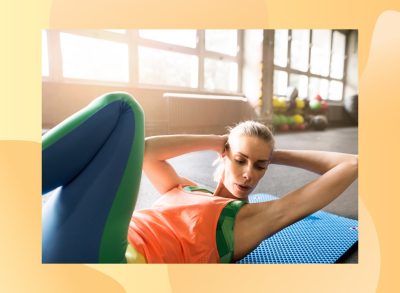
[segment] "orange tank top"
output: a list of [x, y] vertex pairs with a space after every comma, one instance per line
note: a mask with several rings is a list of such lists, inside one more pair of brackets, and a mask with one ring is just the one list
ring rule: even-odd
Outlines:
[[145, 209], [134, 212], [130, 223], [128, 234], [128, 241], [137, 251], [145, 257], [148, 263], [218, 263], [220, 259], [218, 253], [216, 241], [216, 229], [219, 217], [224, 207], [230, 202], [234, 200], [200, 192], [190, 192], [183, 190], [182, 186], [173, 189], [159, 198], [154, 204], [151, 209]]

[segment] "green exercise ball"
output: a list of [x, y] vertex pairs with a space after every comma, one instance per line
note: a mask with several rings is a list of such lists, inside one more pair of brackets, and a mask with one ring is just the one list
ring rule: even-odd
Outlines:
[[280, 117], [278, 115], [274, 114], [272, 118], [272, 121], [273, 125], [279, 125], [281, 120], [280, 121]]
[[290, 125], [296, 124], [296, 122], [293, 116], [288, 116], [287, 118], [289, 126]]
[[316, 111], [320, 109], [321, 107], [321, 102], [317, 100], [311, 100], [309, 104], [309, 105], [311, 109], [312, 110]]

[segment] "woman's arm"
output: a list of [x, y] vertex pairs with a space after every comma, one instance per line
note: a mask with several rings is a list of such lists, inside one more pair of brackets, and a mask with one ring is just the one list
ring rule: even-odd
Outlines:
[[334, 167], [340, 163], [348, 161], [355, 161], [358, 157], [355, 155], [343, 153], [333, 152], [320, 151], [306, 150], [277, 150], [273, 152], [272, 159], [271, 163], [276, 164], [285, 165], [305, 169], [319, 174], [323, 174]]
[[207, 150], [213, 150], [220, 153], [223, 152], [227, 137], [218, 135], [167, 135], [163, 136], [156, 136], [145, 138], [144, 166], [143, 167], [144, 171], [149, 179], [158, 191], [162, 194], [181, 184], [192, 182], [179, 176], [173, 168], [166, 160], [191, 152]]
[[321, 174], [320, 177], [300, 188], [286, 195], [277, 202], [277, 207], [280, 211], [282, 215], [282, 221], [284, 225], [288, 225], [322, 208], [328, 204], [341, 194], [358, 176], [358, 156], [352, 154], [318, 151], [302, 151], [278, 150], [273, 156], [273, 163], [297, 167]]
[[238, 219], [235, 226], [235, 259], [239, 259], [256, 247], [261, 241], [293, 223], [319, 210], [328, 204], [340, 195], [358, 176], [358, 155], [316, 151], [301, 151], [279, 150], [273, 153], [272, 163], [298, 167], [318, 173], [322, 175], [304, 186], [289, 193], [280, 199], [273, 201], [247, 205], [242, 208], [238, 215]]

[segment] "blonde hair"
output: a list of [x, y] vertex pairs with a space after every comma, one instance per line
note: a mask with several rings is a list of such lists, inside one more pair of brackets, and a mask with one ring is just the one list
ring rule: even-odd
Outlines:
[[[229, 143], [233, 135], [234, 136], [250, 136], [257, 137], [263, 140], [271, 145], [271, 149], [273, 149], [275, 141], [272, 133], [270, 129], [265, 125], [261, 123], [256, 121], [248, 120], [249, 121], [244, 121], [237, 124], [233, 127], [228, 127], [228, 135], [229, 133], [228, 140], [226, 146], [226, 150], [229, 150]], [[219, 182], [222, 175], [223, 169], [223, 160], [221, 156], [214, 161], [213, 166], [217, 166], [214, 175], [214, 181]]]

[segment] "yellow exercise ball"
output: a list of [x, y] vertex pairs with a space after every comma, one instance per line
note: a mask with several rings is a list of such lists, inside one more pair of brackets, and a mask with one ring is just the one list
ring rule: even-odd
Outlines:
[[286, 99], [283, 97], [281, 97], [277, 100], [279, 100], [279, 107], [283, 109], [287, 109], [288, 105]]
[[296, 98], [295, 103], [296, 101], [296, 108], [301, 109], [303, 109], [305, 107], [305, 103], [303, 99]]
[[273, 97], [273, 108], [279, 108], [280, 106], [280, 105], [279, 101], [277, 97]]
[[293, 118], [296, 124], [300, 124], [304, 123], [304, 119], [302, 115], [298, 114], [294, 115], [293, 114]]

